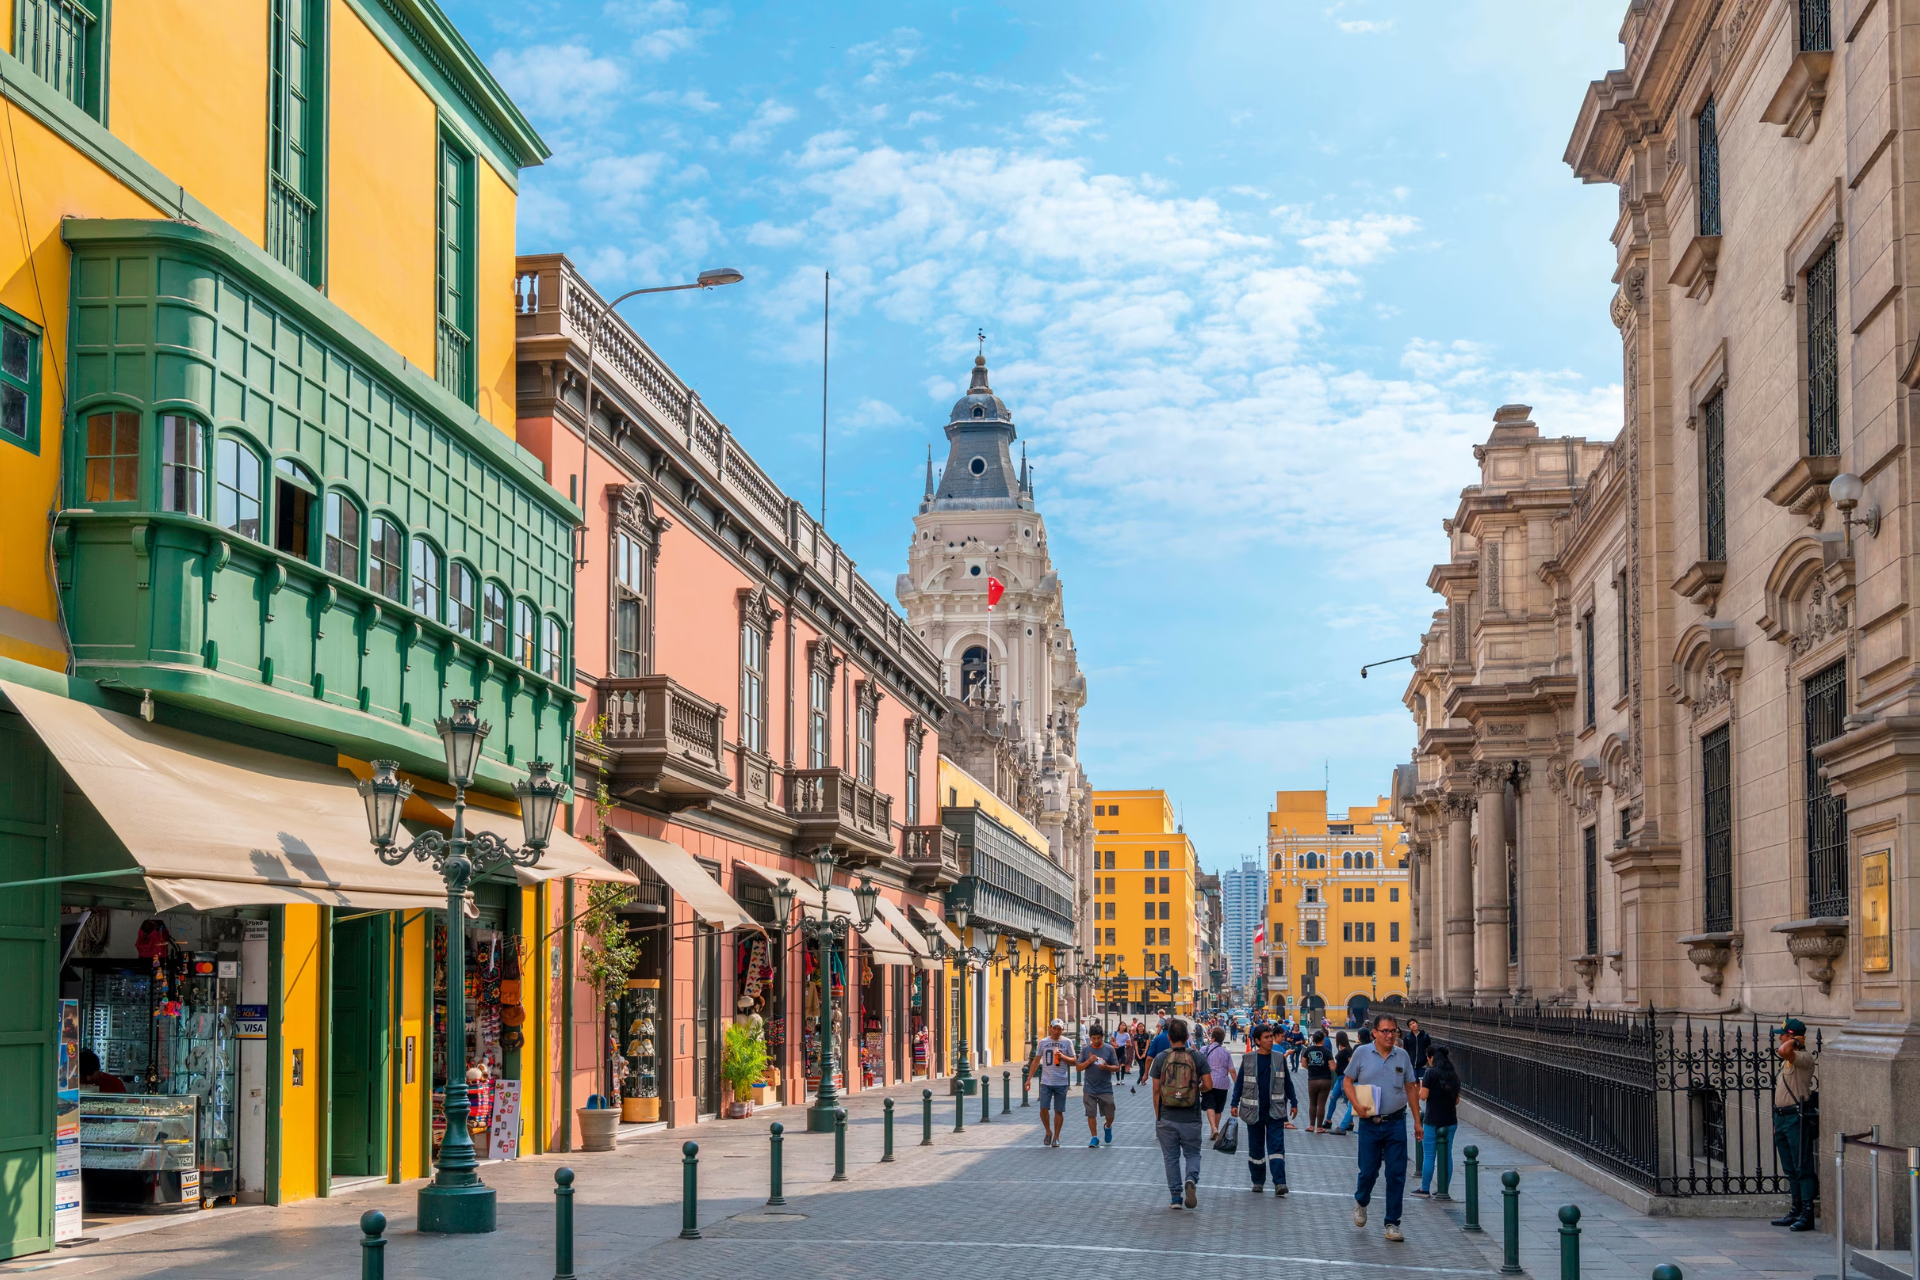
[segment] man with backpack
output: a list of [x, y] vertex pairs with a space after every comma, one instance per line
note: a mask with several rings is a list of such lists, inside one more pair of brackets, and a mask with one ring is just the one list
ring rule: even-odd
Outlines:
[[1201, 1102], [1207, 1079], [1206, 1069], [1188, 1045], [1188, 1027], [1184, 1020], [1176, 1018], [1167, 1027], [1168, 1047], [1153, 1059], [1150, 1071], [1156, 1118], [1156, 1138], [1162, 1151], [1173, 1210], [1197, 1208], [1197, 1191], [1201, 1154]]
[[1262, 1193], [1269, 1165], [1272, 1173], [1276, 1198], [1288, 1194], [1285, 1165], [1284, 1131], [1289, 1113], [1297, 1114], [1297, 1097], [1286, 1064], [1285, 1055], [1273, 1053], [1273, 1028], [1263, 1025], [1254, 1028], [1251, 1036], [1254, 1047], [1242, 1057], [1232, 1089], [1231, 1103], [1245, 1128], [1249, 1169], [1254, 1194]]
[[1333, 1087], [1334, 1065], [1332, 1053], [1326, 1043], [1325, 1031], [1316, 1031], [1310, 1044], [1300, 1052], [1300, 1059], [1306, 1070], [1309, 1119], [1309, 1133], [1330, 1131], [1327, 1124], [1327, 1106]]

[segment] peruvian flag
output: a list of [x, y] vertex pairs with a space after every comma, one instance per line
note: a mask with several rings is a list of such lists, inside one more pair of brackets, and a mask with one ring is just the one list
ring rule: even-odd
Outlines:
[[994, 577], [989, 576], [987, 587], [988, 608], [991, 608], [998, 603], [1004, 592], [1004, 584]]
[[1253, 939], [1253, 945], [1257, 948], [1264, 945], [1265, 937], [1265, 933], [1264, 924], [1260, 924], [1256, 929]]

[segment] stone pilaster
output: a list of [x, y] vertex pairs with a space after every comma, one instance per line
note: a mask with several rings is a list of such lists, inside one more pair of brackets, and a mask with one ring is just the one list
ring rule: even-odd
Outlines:
[[1469, 1003], [1474, 995], [1474, 937], [1472, 825], [1475, 801], [1471, 794], [1450, 792], [1445, 796], [1446, 840], [1444, 854], [1445, 932], [1443, 989], [1446, 999]]
[[1473, 912], [1475, 968], [1474, 994], [1476, 1001], [1491, 1002], [1505, 999], [1509, 993], [1508, 970], [1505, 787], [1513, 765], [1508, 761], [1475, 763], [1473, 777], [1478, 805], [1478, 851]]

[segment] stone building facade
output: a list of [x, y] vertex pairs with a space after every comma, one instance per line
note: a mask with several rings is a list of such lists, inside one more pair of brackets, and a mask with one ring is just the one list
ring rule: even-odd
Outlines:
[[1484, 1001], [1512, 995], [1622, 1007], [1800, 1017], [1823, 1036], [1824, 1131], [1881, 1125], [1883, 1142], [1920, 1142], [1920, 1111], [1894, 1103], [1920, 1089], [1913, 821], [1920, 816], [1920, 669], [1909, 608], [1917, 561], [1905, 501], [1912, 483], [1910, 394], [1919, 383], [1903, 170], [1919, 134], [1903, 118], [1915, 88], [1914, 5], [1870, 0], [1631, 0], [1621, 31], [1626, 65], [1590, 86], [1565, 157], [1581, 179], [1619, 187], [1613, 322], [1622, 337], [1623, 429], [1611, 444], [1541, 438], [1517, 406], [1501, 411], [1449, 528], [1452, 555], [1428, 579], [1442, 599], [1405, 697], [1421, 733], [1399, 803], [1412, 827], [1419, 874], [1415, 994]]
[[[1041, 829], [1054, 859], [1074, 878], [1077, 944], [1090, 955], [1095, 941], [1088, 916], [1094, 831], [1090, 788], [1077, 754], [1081, 710], [1086, 701], [1086, 682], [1065, 617], [1064, 590], [1051, 562], [1044, 519], [1036, 509], [1031, 471], [1011, 456], [1017, 431], [1006, 403], [991, 390], [983, 356], [973, 364], [968, 392], [954, 404], [947, 426], [949, 458], [937, 475], [929, 453], [924, 496], [916, 515], [907, 571], [898, 577], [897, 595], [913, 632], [937, 657], [944, 691], [954, 704], [941, 731], [941, 751]], [[988, 584], [997, 579], [1005, 591], [989, 612]]]

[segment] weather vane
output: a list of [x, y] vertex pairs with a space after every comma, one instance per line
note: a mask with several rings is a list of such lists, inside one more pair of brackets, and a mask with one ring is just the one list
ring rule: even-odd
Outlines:
[[980, 345], [980, 356], [984, 359], [984, 345], [985, 337], [983, 329], [978, 329], [977, 335]]

